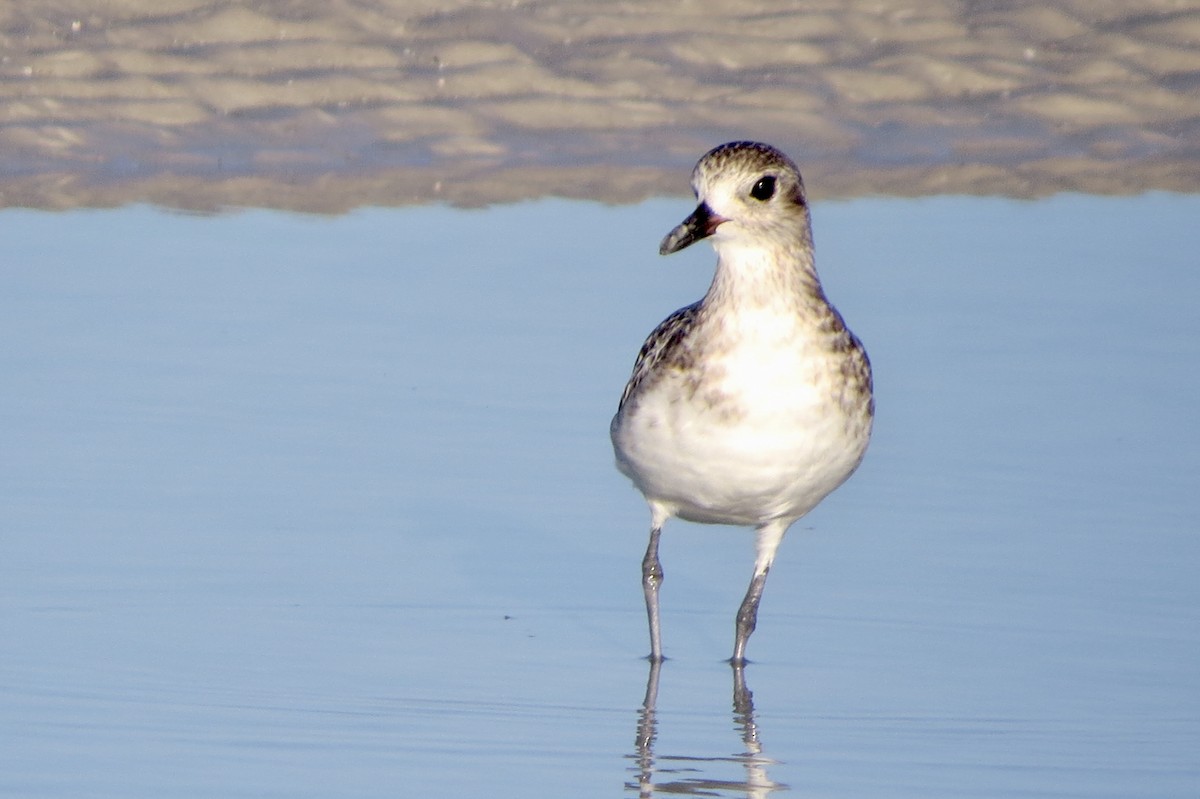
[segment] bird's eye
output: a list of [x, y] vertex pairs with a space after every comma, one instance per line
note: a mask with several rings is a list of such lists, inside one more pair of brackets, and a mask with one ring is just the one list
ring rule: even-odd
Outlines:
[[764, 202], [768, 200], [774, 195], [776, 184], [776, 178], [773, 176], [766, 176], [759, 179], [754, 185], [750, 192], [750, 196], [757, 200]]

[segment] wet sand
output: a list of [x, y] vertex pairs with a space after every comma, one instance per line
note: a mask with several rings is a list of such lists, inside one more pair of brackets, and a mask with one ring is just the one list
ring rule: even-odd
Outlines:
[[242, 4], [185, 0], [105, 2], [14, 0], [0, 9], [0, 205], [60, 208], [150, 202], [186, 209], [257, 206], [335, 213], [359, 206], [441, 202], [474, 205], [553, 195], [621, 202], [687, 191], [686, 174], [700, 152], [732, 138], [761, 138], [779, 145], [799, 159], [813, 195], [821, 197], [958, 193], [1036, 196], [1071, 190], [1105, 194], [1200, 190], [1200, 0], [1058, 0], [1054, 2], [808, 2], [685, 2], [646, 5], [612, 2], [502, 3], [377, 0], [334, 5], [310, 0]]

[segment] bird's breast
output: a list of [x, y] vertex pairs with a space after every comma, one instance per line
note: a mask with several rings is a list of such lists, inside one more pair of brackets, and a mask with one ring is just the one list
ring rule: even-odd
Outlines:
[[802, 336], [767, 337], [755, 336], [726, 336], [705, 342], [703, 351], [663, 370], [614, 421], [613, 438], [620, 467], [646, 495], [672, 503], [680, 516], [698, 521], [754, 523], [771, 515], [803, 514], [846, 478], [862, 459], [870, 423], [848, 425], [844, 407], [836, 400], [846, 379], [838, 355], [816, 339]]

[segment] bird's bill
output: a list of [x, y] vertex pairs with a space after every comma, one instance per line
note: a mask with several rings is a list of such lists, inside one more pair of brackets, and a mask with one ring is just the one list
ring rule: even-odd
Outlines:
[[665, 255], [677, 252], [713, 234], [717, 227], [727, 220], [713, 212], [706, 203], [701, 202], [696, 208], [684, 221], [670, 232], [663, 240], [660, 246], [660, 254]]

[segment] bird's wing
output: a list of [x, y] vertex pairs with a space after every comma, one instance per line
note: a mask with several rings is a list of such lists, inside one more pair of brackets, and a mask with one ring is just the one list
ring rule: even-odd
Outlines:
[[618, 413], [641, 383], [655, 368], [658, 363], [679, 347], [682, 340], [687, 332], [694, 324], [695, 319], [699, 311], [700, 301], [674, 312], [656, 327], [643, 344], [634, 365], [632, 375], [625, 387], [618, 408]]

